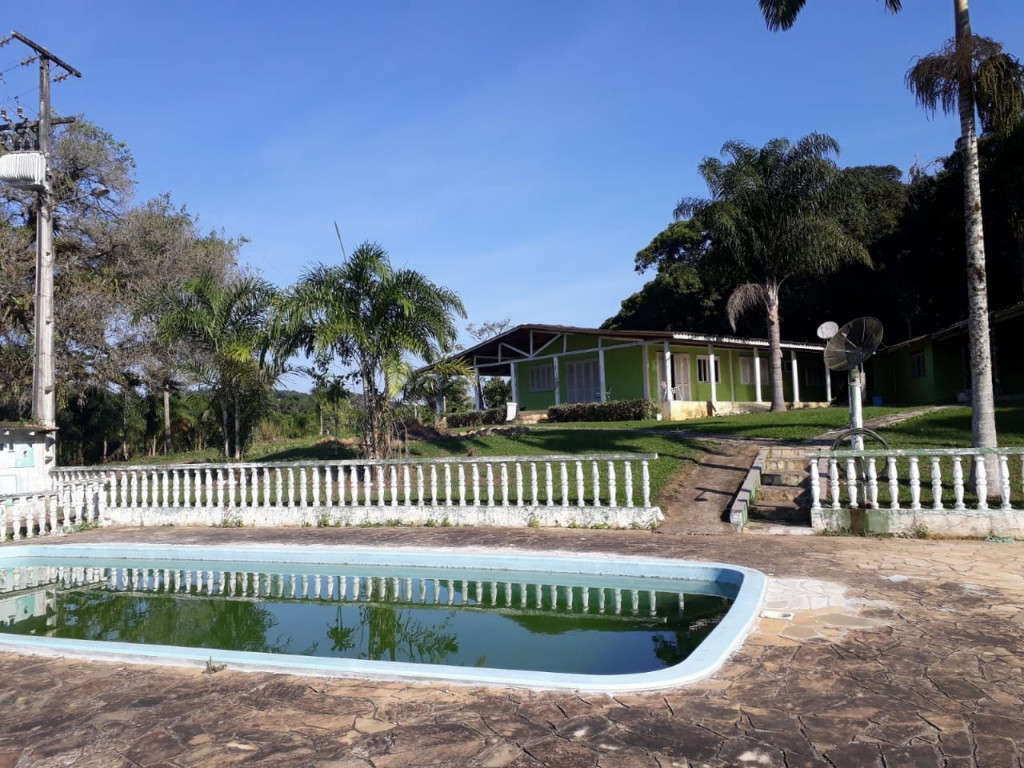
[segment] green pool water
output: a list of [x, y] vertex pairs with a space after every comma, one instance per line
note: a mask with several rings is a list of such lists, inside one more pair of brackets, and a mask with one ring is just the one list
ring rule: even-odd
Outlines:
[[634, 577], [604, 579], [598, 576], [412, 567], [333, 566], [279, 567], [243, 563], [183, 561], [158, 564], [62, 561], [53, 558], [0, 568], [0, 632], [58, 638], [209, 649], [215, 659], [217, 650], [598, 675], [618, 675], [662, 669], [682, 662], [725, 616], [734, 598], [727, 585]]

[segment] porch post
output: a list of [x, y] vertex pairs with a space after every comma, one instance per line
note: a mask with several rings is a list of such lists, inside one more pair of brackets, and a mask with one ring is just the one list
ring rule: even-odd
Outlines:
[[796, 351], [791, 349], [791, 362], [792, 384], [793, 404], [800, 402], [800, 398], [798, 378], [798, 371]]
[[561, 405], [560, 394], [560, 382], [559, 359], [556, 355], [552, 357], [553, 374], [555, 401], [555, 405]]
[[604, 349], [599, 347], [598, 351], [599, 371], [599, 402], [606, 402], [607, 398], [606, 386], [605, 363]]
[[730, 399], [732, 402], [736, 402], [735, 381], [735, 374], [734, 370], [735, 364], [734, 350], [730, 349], [728, 351], [729, 373]]
[[519, 403], [517, 362], [510, 362], [510, 378], [512, 398], [513, 402]]
[[674, 400], [674, 395], [671, 384], [672, 378], [672, 358], [668, 339], [663, 342], [664, 378], [665, 391], [663, 400], [670, 401]]
[[479, 369], [474, 365], [473, 369], [474, 377], [474, 397], [476, 410], [482, 410], [483, 406], [482, 395], [480, 382]]
[[711, 402], [713, 403], [717, 402], [716, 365], [716, 360], [714, 352], [714, 348], [712, 344], [708, 344], [708, 358], [709, 378], [711, 390], [710, 397]]
[[824, 366], [825, 372], [826, 400], [827, 402], [831, 402], [832, 397], [831, 384], [831, 371], [826, 363]]
[[754, 346], [753, 351], [754, 383], [755, 383], [755, 402], [762, 402], [762, 391], [758, 348]]
[[648, 360], [646, 352], [647, 348], [647, 343], [642, 343], [640, 347], [641, 353], [642, 376], [644, 399], [651, 397], [650, 389]]

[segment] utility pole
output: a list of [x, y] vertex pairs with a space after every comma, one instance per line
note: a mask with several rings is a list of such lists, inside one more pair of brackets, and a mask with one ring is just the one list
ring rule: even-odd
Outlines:
[[12, 31], [11, 36], [35, 51], [39, 62], [39, 112], [36, 126], [38, 149], [44, 158], [46, 177], [41, 189], [37, 191], [37, 235], [32, 418], [36, 424], [53, 428], [56, 424], [56, 413], [53, 292], [54, 272], [52, 201], [49, 176], [51, 145], [51, 128], [50, 81], [51, 63], [63, 69], [65, 73], [60, 80], [70, 75], [81, 78], [81, 73], [33, 41], [16, 31]]

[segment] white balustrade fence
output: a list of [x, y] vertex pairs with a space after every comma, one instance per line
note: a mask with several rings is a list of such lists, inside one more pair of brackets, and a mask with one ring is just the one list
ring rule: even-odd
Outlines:
[[650, 502], [649, 462], [657, 458], [655, 454], [596, 454], [583, 456], [538, 456], [447, 458], [441, 459], [315, 462], [288, 464], [219, 464], [57, 468], [53, 473], [55, 486], [90, 483], [98, 487], [103, 520], [122, 525], [358, 525], [373, 524], [650, 527], [662, 520], [661, 511]]
[[[809, 455], [812, 526], [820, 530], [848, 529], [903, 534], [937, 534], [967, 536], [990, 536], [1024, 538], [1024, 448], [977, 449], [833, 450]], [[994, 477], [987, 470], [986, 459], [998, 468]]]
[[100, 483], [91, 481], [65, 481], [55, 490], [0, 495], [0, 542], [10, 539], [16, 540], [38, 536], [59, 535], [69, 530], [78, 529], [86, 525], [102, 524], [102, 495]]

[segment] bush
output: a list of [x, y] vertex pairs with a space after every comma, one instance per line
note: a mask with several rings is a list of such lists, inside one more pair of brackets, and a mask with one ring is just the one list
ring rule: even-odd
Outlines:
[[447, 423], [449, 427], [453, 428], [478, 426], [500, 424], [504, 423], [506, 419], [507, 411], [505, 407], [486, 410], [477, 410], [459, 413], [451, 414], [447, 416]]
[[595, 421], [599, 422], [648, 420], [656, 417], [659, 408], [653, 400], [640, 399], [603, 402], [577, 403], [555, 406], [548, 408], [547, 417], [550, 422]]

